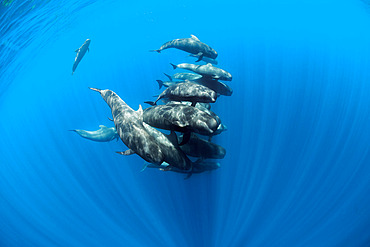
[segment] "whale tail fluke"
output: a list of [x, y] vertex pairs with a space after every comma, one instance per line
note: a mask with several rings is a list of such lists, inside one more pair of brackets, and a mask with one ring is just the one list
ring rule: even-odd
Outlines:
[[177, 65], [170, 63], [172, 65], [173, 69], [176, 69], [177, 67]]
[[163, 81], [161, 80], [155, 80], [157, 81], [159, 85], [159, 89], [161, 89], [163, 85]]
[[160, 53], [162, 51], [158, 49], [156, 50], [150, 50], [150, 52], [156, 52]]
[[152, 106], [156, 105], [156, 102], [150, 101], [147, 101], [143, 103], [146, 103]]
[[75, 130], [67, 130], [69, 131], [78, 132]]
[[90, 88], [90, 87], [88, 88], [94, 91], [98, 91], [97, 92], [101, 93], [102, 90], [100, 89], [94, 88]]
[[170, 81], [172, 81], [172, 77], [169, 75], [165, 73], [163, 74], [168, 77]]

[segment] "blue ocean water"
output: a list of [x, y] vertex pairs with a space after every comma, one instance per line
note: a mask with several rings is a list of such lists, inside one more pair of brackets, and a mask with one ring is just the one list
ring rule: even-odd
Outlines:
[[[315, 246], [370, 246], [370, 34], [370, 10], [368, 1], [253, 1], [102, 1], [74, 1], [2, 0], [0, 8], [0, 246]], [[127, 149], [122, 142], [98, 143], [82, 139], [68, 129], [98, 129], [98, 125], [114, 126], [106, 117], [111, 117], [110, 109], [99, 95], [87, 88], [94, 87], [113, 90], [135, 110], [159, 93], [157, 79], [166, 79], [162, 73], [175, 73], [169, 63], [194, 62], [185, 52], [169, 49], [160, 54], [149, 52], [169, 40], [188, 37], [192, 34], [218, 51], [219, 66], [233, 74], [233, 82], [226, 82], [233, 90], [233, 96], [219, 98], [212, 108], [228, 127], [228, 131], [214, 137], [214, 141], [226, 148], [227, 153], [218, 170], [195, 175], [184, 181], [184, 175], [150, 169], [140, 172], [144, 162], [138, 155], [123, 157], [114, 152]], [[90, 50], [82, 60], [73, 76], [71, 72], [76, 50], [87, 38], [91, 39]]]

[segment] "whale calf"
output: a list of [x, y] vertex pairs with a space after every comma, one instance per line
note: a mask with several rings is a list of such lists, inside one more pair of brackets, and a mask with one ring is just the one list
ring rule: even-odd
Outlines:
[[202, 76], [198, 74], [188, 73], [175, 73], [175, 74], [171, 76], [165, 73], [163, 74], [166, 75], [169, 79], [171, 81], [174, 79], [186, 81], [184, 80], [187, 80], [191, 81], [196, 80], [202, 78]]
[[217, 98], [217, 93], [212, 90], [202, 85], [187, 81], [182, 83], [178, 83], [169, 87], [161, 93], [158, 97], [154, 102], [150, 101], [144, 102], [152, 105], [156, 105], [157, 101], [161, 99], [167, 99], [173, 101], [187, 101], [191, 102], [194, 107], [197, 102], [208, 103], [214, 103]]
[[206, 44], [200, 41], [196, 36], [192, 35], [191, 34], [191, 38], [187, 38], [175, 39], [167, 42], [163, 44], [160, 48], [156, 50], [151, 50], [159, 53], [163, 50], [171, 48], [175, 48], [192, 54], [196, 54], [198, 57], [198, 61], [202, 60], [203, 57], [208, 57], [214, 59], [218, 56], [217, 52], [212, 48]]
[[72, 70], [72, 76], [75, 71], [82, 58], [83, 58], [86, 53], [86, 51], [89, 51], [89, 47], [91, 40], [89, 39], [87, 39], [81, 47], [75, 50], [76, 54], [77, 52], [75, 59]]
[[99, 129], [95, 131], [90, 131], [78, 129], [72, 130], [70, 131], [73, 131], [80, 135], [82, 137], [93, 141], [100, 142], [108, 142], [113, 140], [116, 139], [118, 140], [119, 136], [114, 126], [109, 128], [103, 125], [99, 125], [100, 129]]
[[114, 123], [118, 134], [123, 143], [130, 149], [124, 152], [118, 152], [121, 154], [127, 155], [135, 153], [148, 162], [160, 165], [164, 160], [164, 155], [159, 145], [153, 136], [149, 134], [143, 124], [143, 111], [140, 105], [139, 110], [135, 111], [130, 107], [114, 92], [108, 89], [102, 90], [94, 88], [89, 89], [99, 92], [105, 101], [111, 109]]
[[199, 65], [184, 63], [176, 65], [171, 63], [174, 69], [179, 68], [189, 70], [199, 74], [203, 76], [206, 76], [211, 78], [220, 80], [231, 81], [232, 79], [232, 75], [228, 72], [222, 69], [216, 67], [209, 63], [205, 65]]

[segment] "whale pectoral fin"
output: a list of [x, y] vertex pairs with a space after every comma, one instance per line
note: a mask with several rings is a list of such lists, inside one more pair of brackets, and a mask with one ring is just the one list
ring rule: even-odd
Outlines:
[[135, 154], [135, 152], [133, 150], [129, 149], [128, 150], [121, 152], [116, 152], [116, 153], [127, 156], [130, 155]]
[[140, 171], [141, 172], [142, 172], [147, 168], [150, 163], [148, 163], [144, 164], [144, 165]]
[[191, 106], [194, 107], [195, 107], [195, 106], [197, 102], [192, 102]]
[[202, 60], [204, 55], [201, 51], [200, 54], [199, 52], [196, 56], [199, 58], [194, 62], [198, 62]]
[[145, 101], [144, 103], [148, 104], [152, 106], [156, 105], [156, 103], [152, 101]]
[[184, 132], [183, 137], [181, 143], [178, 145], [180, 146], [184, 145], [189, 142], [191, 136], [191, 132], [190, 131], [185, 133]]

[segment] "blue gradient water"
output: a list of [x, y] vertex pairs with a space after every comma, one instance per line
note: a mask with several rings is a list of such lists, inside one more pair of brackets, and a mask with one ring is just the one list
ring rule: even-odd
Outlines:
[[[326, 246], [370, 246], [370, 35], [370, 11], [367, 1], [233, 1], [139, 1], [130, 3], [119, 1], [16, 1], [2, 1], [0, 28], [0, 246]], [[218, 170], [193, 176], [184, 181], [184, 175], [150, 169], [140, 172], [144, 162], [139, 156], [122, 157], [114, 152], [127, 149], [122, 142], [96, 143], [79, 137], [69, 129], [98, 129], [98, 125], [114, 126], [107, 118], [111, 116], [110, 110], [102, 98], [87, 87], [108, 88], [115, 91], [134, 109], [159, 93], [156, 79], [166, 79], [162, 73], [173, 73], [170, 63], [193, 62], [183, 51], [167, 50], [160, 54], [147, 52], [173, 38], [190, 37], [191, 33], [217, 50], [220, 67], [232, 73], [233, 81], [228, 83], [234, 90], [232, 97], [220, 97], [213, 109], [228, 127], [228, 131], [214, 138], [215, 142], [225, 147], [227, 153]], [[91, 38], [90, 52], [84, 57], [73, 76], [71, 75], [75, 52], [87, 38]]]

